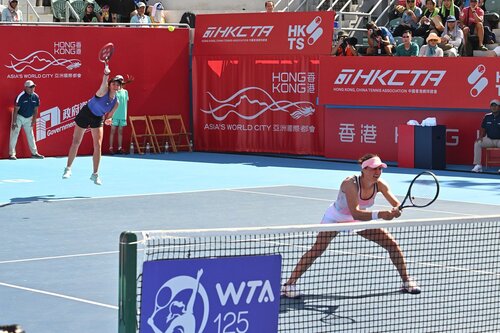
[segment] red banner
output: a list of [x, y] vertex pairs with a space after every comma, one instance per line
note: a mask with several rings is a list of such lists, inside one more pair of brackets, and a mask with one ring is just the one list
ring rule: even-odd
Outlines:
[[255, 54], [259, 55], [266, 54], [309, 54], [313, 55], [330, 54], [332, 45], [332, 40], [334, 13], [330, 12], [265, 13], [226, 14], [212, 15], [198, 15], [196, 19], [195, 46], [194, 55], [242, 55]]
[[[96, 92], [102, 79], [103, 65], [98, 59], [98, 52], [103, 45], [111, 41], [115, 46], [115, 52], [110, 62], [111, 75], [131, 75], [135, 77], [135, 81], [126, 86], [130, 99], [128, 106], [128, 115], [182, 114], [185, 123], [189, 125], [189, 29], [177, 29], [171, 33], [168, 29], [145, 29], [125, 27], [29, 27], [1, 25], [0, 29], [3, 40], [3, 51], [0, 55], [0, 88], [2, 92], [0, 96], [0, 123], [5, 134], [0, 137], [1, 157], [7, 157], [11, 117], [15, 98], [23, 89], [24, 82], [29, 79], [36, 83], [36, 93], [40, 96], [41, 102], [36, 129], [37, 143], [40, 153], [50, 156], [66, 155], [70, 146], [74, 124], [73, 119], [80, 109]], [[29, 150], [23, 133], [18, 140], [17, 153], [20, 157], [29, 156]], [[92, 152], [91, 134], [87, 134], [79, 150], [79, 154], [88, 154]], [[107, 151], [109, 127], [105, 126], [103, 152]], [[129, 125], [124, 130], [124, 144], [129, 145], [130, 134]], [[19, 43], [19, 36], [34, 35], [28, 43]]]
[[500, 69], [498, 60], [487, 58], [414, 58], [408, 57], [392, 58], [382, 62], [380, 57], [347, 58], [343, 57], [321, 57], [320, 93], [320, 103], [328, 105], [325, 114], [325, 128], [329, 129], [325, 134], [325, 156], [333, 158], [355, 159], [367, 152], [375, 152], [381, 154], [384, 159], [397, 161], [398, 126], [412, 119], [419, 122], [428, 117], [436, 117], [438, 124], [447, 126], [447, 162], [457, 164], [472, 164], [472, 147], [485, 112], [489, 112], [489, 101], [500, 96]]
[[485, 114], [481, 112], [437, 112], [429, 110], [423, 110], [413, 111], [396, 109], [392, 110], [342, 109], [325, 109], [325, 128], [329, 128], [325, 133], [325, 156], [330, 158], [357, 159], [366, 153], [378, 153], [384, 160], [397, 161], [398, 141], [399, 134], [397, 127], [402, 124], [406, 124], [408, 120], [417, 120], [420, 124], [426, 117], [436, 117], [438, 125], [446, 125], [447, 130], [446, 143], [446, 151], [447, 163], [456, 164], [471, 164], [473, 155], [473, 143], [477, 137], [482, 118]]
[[319, 60], [303, 56], [269, 57], [248, 56], [244, 57], [226, 57], [196, 57], [194, 63], [194, 115], [196, 146], [197, 150], [226, 151], [266, 152], [323, 155], [323, 108], [317, 106]]
[[500, 62], [493, 58], [417, 58], [409, 57], [391, 58], [369, 57], [354, 58], [334, 57], [321, 57], [320, 104], [358, 106], [384, 106], [430, 108], [463, 109], [483, 109], [488, 107], [488, 102], [500, 95]]

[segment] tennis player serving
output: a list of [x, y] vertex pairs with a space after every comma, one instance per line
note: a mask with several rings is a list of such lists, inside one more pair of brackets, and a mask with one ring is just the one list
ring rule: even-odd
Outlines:
[[102, 184], [98, 172], [101, 156], [101, 150], [103, 134], [103, 124], [110, 125], [112, 121], [111, 119], [119, 104], [115, 93], [121, 88], [122, 82], [122, 77], [116, 77], [109, 81], [110, 70], [108, 66], [108, 61], [111, 56], [112, 52], [108, 50], [113, 44], [108, 44], [100, 51], [100, 58], [102, 58], [104, 53], [105, 58], [101, 59], [105, 64], [104, 73], [101, 84], [95, 95], [88, 102], [88, 104], [82, 107], [75, 119], [76, 124], [72, 141], [68, 156], [67, 165], [61, 178], [66, 179], [71, 176], [71, 168], [83, 138], [86, 129], [90, 127], [93, 141], [93, 172], [90, 178], [97, 186]]
[[[361, 168], [361, 174], [348, 177], [342, 183], [336, 201], [330, 204], [323, 217], [321, 223], [335, 223], [361, 221], [367, 221], [381, 218], [385, 220], [391, 220], [401, 215], [399, 208], [400, 203], [391, 191], [387, 183], [381, 179], [382, 169], [387, 167], [376, 154], [367, 154], [360, 158]], [[357, 234], [381, 246], [388, 251], [392, 262], [396, 267], [403, 282], [402, 290], [414, 294], [420, 293], [420, 287], [408, 274], [404, 257], [402, 251], [393, 236], [386, 229], [367, 229], [356, 231]], [[338, 233], [334, 231], [328, 231], [319, 233], [313, 246], [301, 258], [282, 289], [282, 295], [291, 298], [295, 298], [301, 295], [296, 285], [297, 281], [325, 250]], [[393, 208], [389, 210], [368, 210], [374, 203], [377, 192], [381, 192]]]

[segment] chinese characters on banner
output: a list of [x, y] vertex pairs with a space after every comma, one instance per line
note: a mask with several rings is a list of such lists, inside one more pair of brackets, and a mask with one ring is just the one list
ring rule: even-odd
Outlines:
[[446, 126], [447, 163], [470, 164], [472, 149], [483, 116], [489, 109], [489, 101], [500, 96], [500, 69], [496, 60], [487, 58], [481, 60], [464, 58], [441, 61], [423, 58], [416, 62], [411, 58], [391, 58], [390, 61], [381, 62], [379, 57], [369, 57], [350, 59], [339, 57], [321, 57], [319, 104], [326, 105], [325, 116], [325, 128], [329, 129], [325, 134], [325, 156], [333, 158], [355, 159], [367, 152], [376, 152], [388, 160], [397, 161], [398, 125], [405, 124], [410, 120], [415, 120], [421, 123], [426, 117], [435, 117], [438, 124]]

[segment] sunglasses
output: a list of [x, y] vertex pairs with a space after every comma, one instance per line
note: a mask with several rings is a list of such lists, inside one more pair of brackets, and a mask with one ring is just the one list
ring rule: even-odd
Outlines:
[[429, 42], [436, 42], [437, 44], [438, 40], [434, 39], [430, 39], [432, 40], [429, 40]]
[[411, 36], [402, 36], [402, 38], [409, 38]]

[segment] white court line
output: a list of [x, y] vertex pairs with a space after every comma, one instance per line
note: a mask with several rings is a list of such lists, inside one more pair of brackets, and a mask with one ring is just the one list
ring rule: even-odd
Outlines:
[[[258, 194], [272, 196], [283, 197], [297, 199], [301, 199], [331, 202], [335, 199], [325, 199], [321, 198], [307, 197], [291, 195], [271, 193], [262, 192], [236, 189], [228, 189], [227, 191], [246, 193], [254, 194]], [[418, 211], [424, 211], [434, 213], [441, 213], [460, 216], [475, 216], [475, 214], [461, 213], [449, 211], [445, 211], [428, 209], [418, 208]], [[374, 206], [379, 207], [387, 207], [387, 205], [379, 205], [375, 204]]]
[[[72, 201], [86, 200], [103, 199], [124, 198], [139, 197], [146, 196], [169, 195], [183, 194], [200, 193], [208, 192], [229, 191], [233, 190], [233, 188], [217, 188], [213, 189], [192, 190], [169, 192], [160, 192], [152, 193], [132, 194], [116, 195], [102, 196], [88, 197], [80, 198], [55, 198], [51, 199], [39, 200], [42, 202], [49, 202]], [[297, 185], [284, 184], [279, 185], [267, 185], [247, 187], [235, 187], [234, 190], [239, 189], [250, 189], [267, 188], [282, 187], [295, 186]], [[17, 203], [9, 202], [0, 202], [0, 206], [22, 204], [29, 202], [30, 201]]]
[[45, 295], [52, 296], [65, 299], [83, 303], [94, 305], [115, 310], [118, 310], [118, 306], [111, 305], [93, 301], [75, 297], [56, 293], [41, 290], [37, 289], [29, 288], [11, 284], [0, 282], [0, 286], [3, 286], [11, 288]]
[[93, 256], [111, 254], [115, 254], [120, 252], [118, 251], [107, 251], [105, 252], [101, 252], [87, 253], [68, 255], [54, 256], [44, 257], [32, 258], [22, 259], [10, 260], [0, 261], [0, 264], [17, 263], [23, 262], [40, 261], [47, 260], [60, 259], [71, 258], [80, 257]]

